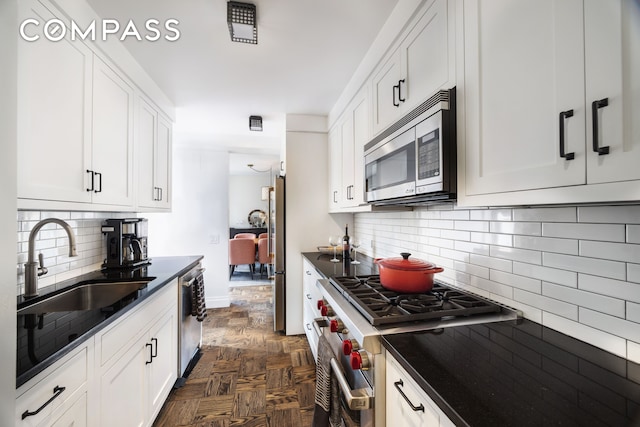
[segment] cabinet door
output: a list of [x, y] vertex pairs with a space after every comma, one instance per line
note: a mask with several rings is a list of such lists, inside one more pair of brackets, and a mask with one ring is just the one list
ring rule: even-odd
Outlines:
[[401, 84], [400, 91], [401, 99], [405, 99], [401, 106], [401, 113], [408, 112], [449, 83], [450, 76], [454, 74], [450, 60], [454, 56], [452, 47], [450, 51], [450, 41], [448, 35], [448, 13], [446, 0], [436, 0], [431, 3], [400, 47], [402, 60], [402, 72], [405, 82]]
[[154, 148], [157, 137], [157, 112], [147, 103], [140, 98], [140, 104], [138, 110], [138, 115], [136, 120], [137, 132], [137, 138], [136, 142], [138, 151], [138, 205], [144, 207], [154, 207], [157, 195], [154, 186]]
[[145, 345], [148, 341], [146, 335], [144, 340], [137, 341], [130, 350], [123, 355], [115, 364], [102, 375], [100, 387], [101, 391], [99, 419], [99, 425], [104, 427], [119, 426], [133, 426], [140, 427], [146, 425], [148, 410], [148, 391], [146, 362], [150, 361], [151, 355], [151, 348]]
[[341, 161], [342, 181], [341, 186], [342, 194], [341, 207], [353, 206], [354, 202], [353, 198], [354, 182], [354, 161], [355, 157], [354, 146], [354, 127], [353, 112], [348, 110], [340, 126], [341, 132]]
[[[440, 415], [437, 409], [432, 406], [430, 398], [417, 386], [409, 375], [402, 369], [397, 366], [397, 362], [392, 359], [388, 359], [386, 365], [386, 421], [387, 425], [400, 425], [408, 427], [421, 427], [440, 426]], [[419, 410], [414, 410], [410, 405], [422, 408]]]
[[177, 307], [174, 305], [169, 313], [163, 317], [151, 328], [150, 335], [150, 343], [152, 344], [153, 355], [152, 362], [148, 365], [149, 373], [149, 390], [151, 418], [153, 419], [160, 410], [165, 400], [172, 388], [177, 377], [177, 341], [176, 328], [177, 324], [176, 317]]
[[87, 397], [87, 392], [83, 392], [80, 396], [69, 408], [65, 410], [61, 416], [51, 423], [51, 427], [86, 427], [88, 424]]
[[[78, 202], [91, 202], [91, 194], [85, 190], [89, 181], [87, 172], [91, 161], [91, 100], [92, 52], [80, 40], [70, 41], [69, 30], [66, 37], [55, 43], [44, 38], [41, 26], [27, 26], [27, 35], [40, 36], [39, 40], [29, 42], [18, 37], [18, 103], [17, 107], [18, 127], [17, 159], [18, 181], [17, 193], [19, 198]], [[19, 4], [22, 19], [35, 18], [44, 23], [54, 17], [40, 3], [22, 0]]]
[[[585, 22], [585, 59], [587, 126], [587, 183], [613, 182], [640, 179], [640, 106], [640, 26], [640, 8], [635, 0], [613, 0], [604, 2], [596, 0], [585, 0], [584, 18]], [[593, 150], [593, 144], [595, 131], [592, 113], [593, 102], [607, 98], [607, 105], [596, 109], [597, 133], [597, 142], [599, 147], [608, 147], [608, 154], [601, 155]]]
[[328, 167], [329, 175], [328, 179], [329, 181], [329, 212], [334, 212], [339, 210], [342, 197], [342, 187], [341, 183], [342, 179], [342, 167], [341, 156], [342, 146], [341, 142], [342, 136], [340, 124], [338, 124], [330, 131], [328, 137], [329, 163]]
[[156, 109], [141, 98], [136, 121], [137, 128], [138, 160], [138, 205], [142, 207], [166, 209], [171, 208], [171, 166], [172, 144], [172, 130], [171, 123], [160, 115]]
[[400, 108], [401, 102], [399, 101], [397, 85], [400, 84], [402, 68], [400, 61], [400, 51], [398, 50], [375, 72], [372, 81], [373, 113], [373, 133], [376, 134], [383, 130], [397, 119], [400, 113]]
[[365, 178], [364, 167], [364, 147], [370, 139], [370, 116], [369, 93], [365, 87], [360, 94], [356, 97], [353, 109], [353, 131], [354, 147], [353, 170], [353, 187], [351, 193], [352, 198], [351, 203], [354, 207], [364, 204], [364, 182]]
[[133, 89], [105, 63], [98, 57], [94, 55], [93, 82], [93, 157], [91, 170], [95, 173], [93, 185], [93, 202], [97, 203], [129, 206], [133, 206], [134, 201], [133, 192]]
[[[581, 184], [585, 183], [585, 121], [584, 94], [582, 0], [541, 0], [537, 1], [483, 0], [464, 2], [464, 80], [466, 143], [466, 193], [470, 195]], [[569, 160], [559, 156], [559, 144], [560, 112], [572, 110], [574, 115], [563, 120], [565, 151], [574, 153], [574, 160]]]
[[158, 202], [157, 206], [163, 208], [171, 208], [171, 165], [172, 143], [172, 127], [169, 121], [160, 116], [158, 117], [158, 136], [154, 158], [154, 181], [159, 193], [157, 200]]

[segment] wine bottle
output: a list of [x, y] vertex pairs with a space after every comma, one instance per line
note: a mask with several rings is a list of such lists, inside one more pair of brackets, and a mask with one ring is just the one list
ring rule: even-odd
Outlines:
[[348, 234], [348, 224], [345, 224], [345, 235], [343, 236], [342, 243], [342, 249], [343, 261], [346, 261], [350, 259], [350, 238]]

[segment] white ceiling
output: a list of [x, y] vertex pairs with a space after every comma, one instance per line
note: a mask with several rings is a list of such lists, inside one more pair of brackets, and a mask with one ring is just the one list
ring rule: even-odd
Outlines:
[[[99, 16], [118, 20], [123, 27], [131, 18], [138, 28], [144, 29], [144, 22], [151, 17], [162, 21], [172, 18], [177, 19], [180, 38], [173, 43], [162, 39], [154, 42], [138, 41], [130, 37], [123, 43], [176, 106], [175, 144], [197, 144], [237, 153], [255, 154], [257, 163], [261, 154], [267, 155], [267, 164], [279, 153], [284, 133], [285, 114], [327, 114], [336, 101], [398, 0], [247, 0], [257, 5], [258, 45], [231, 42], [226, 21], [226, 0], [87, 0]], [[264, 132], [249, 132], [247, 119], [251, 115], [262, 115]], [[247, 169], [245, 164], [235, 165], [236, 169]]]

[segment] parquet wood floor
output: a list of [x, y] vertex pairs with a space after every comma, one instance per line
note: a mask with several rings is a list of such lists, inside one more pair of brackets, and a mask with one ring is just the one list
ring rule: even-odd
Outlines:
[[315, 386], [315, 363], [305, 336], [288, 336], [273, 332], [273, 306], [271, 286], [251, 286], [230, 288], [231, 304], [229, 308], [209, 309], [203, 327], [203, 354], [182, 388], [172, 390], [153, 427], [189, 426], [194, 427], [230, 427], [234, 426], [261, 427], [299, 427], [310, 426], [313, 414]]

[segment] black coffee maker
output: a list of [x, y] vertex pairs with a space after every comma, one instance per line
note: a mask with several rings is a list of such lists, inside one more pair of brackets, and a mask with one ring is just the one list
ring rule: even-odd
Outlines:
[[108, 219], [103, 223], [102, 232], [106, 234], [107, 256], [102, 268], [131, 268], [149, 263], [147, 248], [148, 228], [148, 224], [147, 219], [141, 218], [128, 218], [126, 219]]

